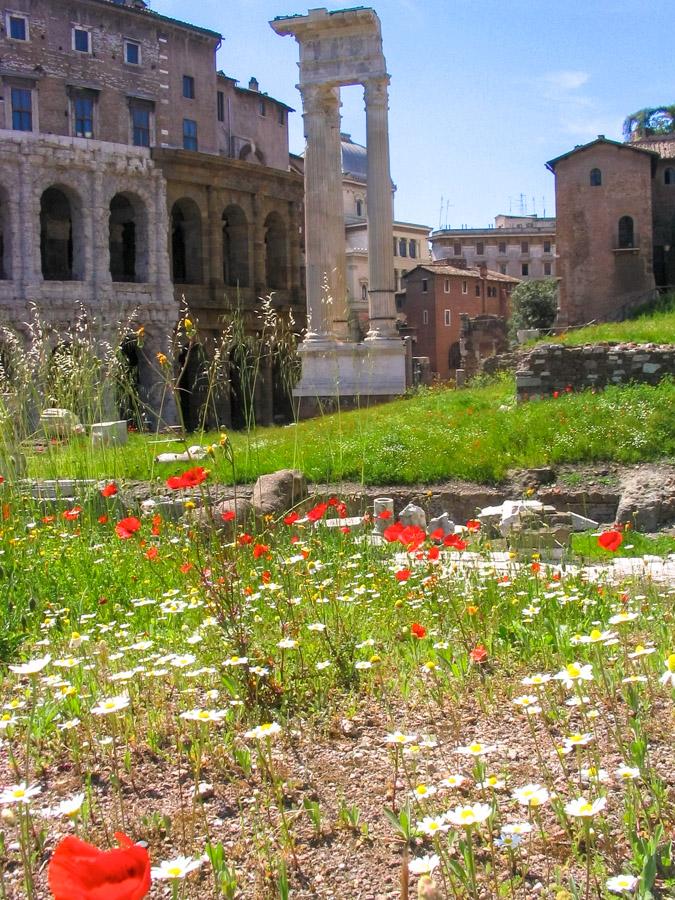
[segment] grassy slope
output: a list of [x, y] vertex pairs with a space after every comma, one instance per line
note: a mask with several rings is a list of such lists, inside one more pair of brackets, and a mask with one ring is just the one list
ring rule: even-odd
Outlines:
[[605, 323], [571, 331], [553, 338], [543, 339], [547, 343], [556, 342], [570, 346], [607, 341], [650, 343], [675, 343], [675, 309], [643, 316], [635, 319], [617, 323]]
[[[675, 451], [675, 383], [666, 381], [657, 388], [641, 385], [609, 389], [598, 395], [586, 393], [520, 405], [514, 404], [512, 382], [508, 379], [458, 392], [446, 389], [425, 390], [412, 398], [352, 412], [330, 415], [288, 427], [259, 429], [248, 435], [230, 434], [235, 453], [237, 480], [242, 482], [284, 467], [300, 467], [310, 479], [320, 481], [356, 480], [371, 484], [433, 482], [456, 477], [489, 483], [503, 478], [509, 469], [553, 463], [609, 460], [630, 463], [672, 456]], [[153, 455], [164, 450], [181, 449], [179, 444], [158, 443], [149, 437], [136, 435], [124, 449], [93, 452], [87, 442], [49, 449], [46, 453], [29, 455], [29, 475], [36, 477], [112, 477], [130, 479], [162, 479], [185, 468], [185, 464], [153, 465]], [[214, 480], [232, 481], [232, 473], [218, 450], [214, 460], [205, 464], [214, 470]], [[201, 443], [194, 434], [187, 443]]]

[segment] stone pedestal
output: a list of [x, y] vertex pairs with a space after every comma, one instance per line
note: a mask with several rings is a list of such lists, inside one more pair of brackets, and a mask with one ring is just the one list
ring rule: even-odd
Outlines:
[[332, 341], [303, 343], [299, 349], [302, 362], [302, 378], [293, 392], [296, 397], [340, 398], [345, 397], [365, 399], [371, 397], [386, 398], [398, 396], [405, 391], [405, 351], [403, 343], [399, 340], [357, 344]]
[[127, 423], [126, 420], [119, 420], [97, 423], [93, 423], [91, 427], [91, 440], [92, 446], [122, 446], [126, 444], [128, 439]]

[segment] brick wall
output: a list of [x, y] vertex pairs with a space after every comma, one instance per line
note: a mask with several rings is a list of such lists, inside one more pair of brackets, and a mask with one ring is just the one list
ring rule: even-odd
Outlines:
[[516, 389], [518, 401], [550, 396], [554, 391], [563, 392], [570, 387], [575, 391], [605, 387], [609, 385], [637, 382], [655, 385], [666, 375], [675, 376], [675, 349], [671, 346], [646, 345], [634, 346], [602, 344], [583, 347], [563, 347], [559, 345], [541, 345], [522, 359], [516, 372]]
[[460, 347], [462, 366], [466, 377], [470, 377], [480, 371], [482, 360], [493, 357], [506, 351], [508, 347], [507, 326], [507, 321], [505, 317], [494, 315], [483, 315], [472, 318], [465, 314], [461, 314], [460, 339]]

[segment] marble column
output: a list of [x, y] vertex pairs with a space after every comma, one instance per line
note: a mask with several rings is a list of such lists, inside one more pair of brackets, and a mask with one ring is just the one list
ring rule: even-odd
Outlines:
[[208, 232], [208, 272], [210, 291], [210, 300], [215, 302], [220, 308], [223, 303], [225, 289], [223, 275], [223, 261], [222, 214], [224, 207], [224, 200], [222, 192], [209, 184], [207, 188]]
[[369, 279], [369, 306], [370, 328], [366, 341], [397, 338], [395, 298], [395, 282], [392, 241], [393, 221], [392, 185], [390, 171], [388, 124], [388, 76], [365, 80], [364, 84], [367, 136], [367, 200]]
[[306, 140], [305, 173], [305, 231], [308, 328], [303, 344], [348, 340], [346, 290], [346, 263], [345, 256], [340, 129], [340, 99], [339, 88], [324, 84], [318, 85], [300, 85], [303, 102], [304, 131]]

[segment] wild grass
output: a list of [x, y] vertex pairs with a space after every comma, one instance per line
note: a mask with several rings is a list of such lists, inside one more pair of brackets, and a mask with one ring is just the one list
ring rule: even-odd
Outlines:
[[[298, 467], [314, 482], [356, 481], [368, 484], [431, 483], [456, 478], [485, 483], [500, 482], [510, 469], [554, 464], [605, 461], [632, 463], [671, 457], [675, 452], [675, 383], [666, 380], [658, 386], [634, 385], [609, 388], [598, 394], [587, 392], [516, 405], [511, 381], [506, 378], [460, 391], [442, 388], [422, 390], [410, 398], [349, 412], [336, 413], [285, 427], [258, 428], [246, 433], [229, 433], [236, 461], [234, 476], [239, 482], [250, 482], [261, 474], [287, 467]], [[93, 450], [85, 436], [60, 445], [46, 445], [43, 453], [27, 447], [28, 475], [38, 478], [72, 477], [159, 481], [181, 470], [181, 464], [154, 464], [158, 452], [185, 449], [185, 442], [173, 442], [165, 437], [133, 434], [126, 447]], [[229, 484], [233, 479], [232, 468], [217, 456], [210, 465], [215, 480]], [[188, 436], [187, 443], [208, 445], [220, 439], [216, 433]]]
[[536, 342], [557, 343], [572, 346], [604, 342], [625, 342], [671, 344], [675, 343], [675, 307], [667, 310], [654, 312], [631, 320], [613, 323], [603, 323], [569, 331], [552, 338], [549, 337]]

